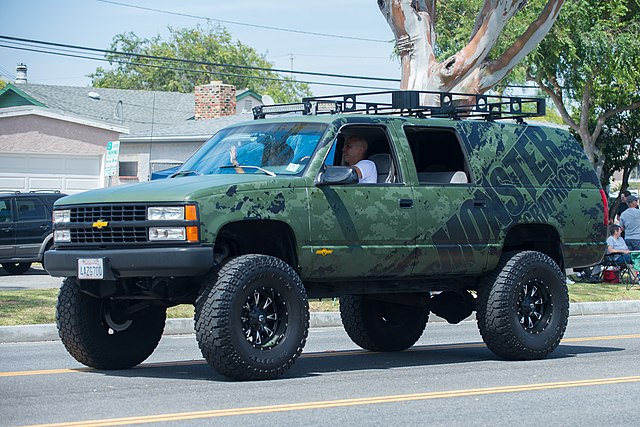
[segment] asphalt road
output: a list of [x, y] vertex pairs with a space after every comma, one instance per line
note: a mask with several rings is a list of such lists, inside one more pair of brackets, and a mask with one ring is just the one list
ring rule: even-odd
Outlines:
[[0, 290], [20, 290], [27, 289], [50, 288], [57, 288], [61, 285], [62, 278], [52, 277], [45, 271], [39, 263], [34, 263], [26, 273], [19, 275], [11, 275], [5, 272], [4, 269], [0, 268]]
[[510, 362], [497, 359], [482, 343], [474, 322], [451, 325], [440, 323], [430, 324], [418, 344], [409, 351], [398, 353], [371, 353], [357, 350], [340, 327], [312, 329], [304, 354], [283, 378], [266, 382], [232, 382], [219, 375], [203, 362], [193, 335], [165, 336], [151, 358], [139, 367], [131, 370], [106, 372], [83, 368], [68, 355], [60, 342], [16, 343], [0, 344], [0, 425], [31, 425], [41, 423], [76, 423], [80, 425], [133, 425], [151, 422], [164, 425], [201, 425], [205, 424], [254, 426], [277, 425], [411, 425], [460, 426], [513, 425], [523, 426], [560, 425], [637, 425], [640, 402], [640, 315], [571, 317], [565, 339], [551, 357], [542, 361]]

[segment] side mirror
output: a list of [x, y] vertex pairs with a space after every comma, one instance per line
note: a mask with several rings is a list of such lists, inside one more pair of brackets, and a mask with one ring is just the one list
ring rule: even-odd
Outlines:
[[320, 172], [316, 180], [316, 186], [337, 185], [346, 185], [357, 184], [359, 180], [356, 170], [352, 167], [348, 166], [331, 166], [327, 167], [325, 166]]

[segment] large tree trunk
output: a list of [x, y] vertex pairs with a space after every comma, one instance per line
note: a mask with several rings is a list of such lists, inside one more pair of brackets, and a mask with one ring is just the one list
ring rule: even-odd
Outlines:
[[436, 40], [435, 26], [436, 0], [378, 0], [378, 5], [395, 35], [397, 49], [401, 60], [401, 89], [416, 90], [449, 91], [472, 93], [483, 93], [492, 88], [511, 71], [524, 56], [533, 50], [547, 33], [555, 21], [565, 0], [549, 0], [540, 15], [518, 39], [515, 43], [504, 52], [501, 57], [494, 61], [489, 61], [487, 57], [510, 18], [526, 4], [527, 0], [486, 0], [478, 15], [468, 44], [454, 55], [441, 62], [436, 59], [434, 52]]

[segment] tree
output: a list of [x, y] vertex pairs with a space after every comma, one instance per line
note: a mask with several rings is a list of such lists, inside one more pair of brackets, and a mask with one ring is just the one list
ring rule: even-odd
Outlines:
[[558, 109], [565, 123], [579, 136], [584, 148], [598, 175], [602, 175], [605, 157], [597, 141], [608, 119], [640, 107], [640, 7], [637, 0], [610, 0], [606, 2], [595, 0], [574, 0], [567, 3], [557, 22], [546, 39], [542, 41], [536, 51], [527, 59], [528, 78], [536, 83], [551, 99]]
[[[600, 149], [605, 160], [602, 170], [601, 181], [603, 188], [607, 186], [615, 171], [622, 171], [622, 177], [617, 198], [610, 206], [610, 218], [614, 217], [620, 202], [620, 193], [628, 188], [630, 175], [640, 161], [640, 110], [635, 110], [616, 115], [609, 119], [603, 127], [596, 144]], [[591, 127], [595, 126], [592, 119]]]
[[[90, 76], [94, 87], [175, 91], [187, 93], [193, 91], [195, 86], [209, 83], [212, 80], [222, 80], [227, 84], [233, 84], [239, 91], [247, 88], [261, 94], [269, 94], [278, 102], [293, 101], [310, 94], [307, 84], [299, 83], [290, 78], [284, 78], [269, 69], [274, 66], [252, 48], [232, 39], [231, 35], [223, 27], [219, 26], [207, 31], [199, 27], [191, 29], [176, 29], [169, 26], [169, 40], [163, 41], [159, 35], [148, 39], [143, 39], [131, 32], [119, 34], [114, 37], [110, 51], [105, 57], [116, 67], [112, 70], [106, 70], [100, 67]], [[226, 64], [239, 64], [260, 69], [231, 67]], [[186, 60], [191, 62], [172, 61], [171, 59]]]
[[[378, 0], [378, 5], [394, 33], [397, 51], [401, 62], [401, 89], [448, 91], [471, 93], [485, 93], [508, 75], [528, 53], [532, 51], [547, 33], [557, 18], [564, 0], [548, 0], [536, 18], [508, 45], [498, 50], [500, 37], [512, 18], [526, 6], [527, 0], [485, 0], [469, 32], [448, 31], [448, 35], [460, 43], [460, 33], [469, 34], [468, 42], [457, 51], [442, 60], [438, 59], [439, 49], [436, 43], [436, 0]], [[448, 25], [457, 25], [460, 21], [451, 15], [461, 14], [465, 23], [471, 22], [469, 11], [478, 1], [454, 2], [443, 2], [450, 13], [443, 15]]]

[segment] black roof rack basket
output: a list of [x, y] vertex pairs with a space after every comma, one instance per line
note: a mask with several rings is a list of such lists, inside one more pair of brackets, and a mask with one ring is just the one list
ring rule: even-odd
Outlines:
[[418, 117], [438, 117], [459, 119], [464, 118], [479, 118], [487, 120], [506, 119], [514, 119], [521, 122], [523, 118], [544, 116], [546, 111], [544, 98], [444, 92], [406, 90], [404, 91], [387, 91], [313, 97], [303, 98], [301, 103], [256, 106], [253, 110], [254, 118], [258, 119], [274, 114], [297, 113], [309, 115], [347, 113], [396, 115]]

